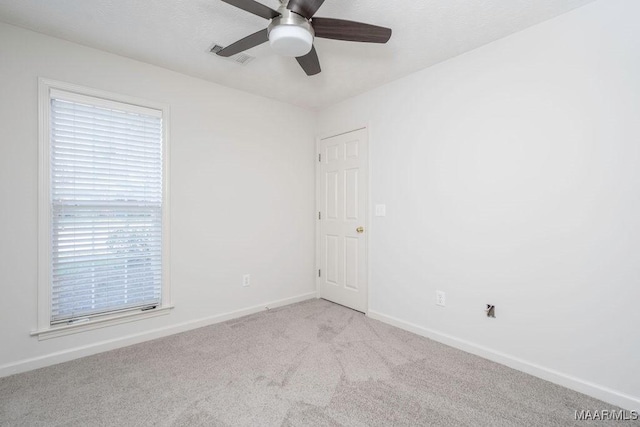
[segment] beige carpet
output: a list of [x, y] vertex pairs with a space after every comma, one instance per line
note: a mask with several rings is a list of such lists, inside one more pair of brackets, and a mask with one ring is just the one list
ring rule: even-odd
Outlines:
[[620, 409], [602, 402], [486, 360], [367, 318], [362, 314], [323, 300], [312, 300], [220, 324], [26, 373], [0, 379], [0, 425], [129, 426], [165, 425], [170, 426], [235, 426], [239, 425], [296, 426], [486, 425], [497, 426], [528, 425], [602, 425], [602, 422], [574, 422], [574, 410]]

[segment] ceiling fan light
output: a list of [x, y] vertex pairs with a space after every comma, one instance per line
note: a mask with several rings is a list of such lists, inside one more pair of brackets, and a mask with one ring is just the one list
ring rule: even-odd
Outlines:
[[311, 51], [313, 43], [313, 36], [308, 30], [302, 27], [293, 25], [281, 25], [272, 28], [269, 34], [269, 40], [271, 48], [277, 53], [283, 56], [292, 57], [300, 57], [306, 55]]

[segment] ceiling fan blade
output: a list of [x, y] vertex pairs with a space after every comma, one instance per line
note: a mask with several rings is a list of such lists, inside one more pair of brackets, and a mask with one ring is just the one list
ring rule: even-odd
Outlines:
[[295, 58], [308, 76], [312, 76], [317, 74], [321, 72], [321, 68], [315, 47], [312, 46], [311, 50], [307, 55], [300, 57]]
[[253, 0], [222, 0], [222, 1], [256, 15], [262, 17], [266, 19], [272, 19], [280, 16], [280, 13], [264, 5]]
[[292, 11], [309, 19], [314, 15], [324, 2], [324, 0], [290, 0], [287, 8]]
[[249, 49], [264, 43], [268, 41], [268, 33], [267, 29], [264, 29], [248, 36], [232, 44], [217, 52], [217, 56], [218, 55], [225, 57], [229, 57], [241, 52]]
[[381, 43], [386, 43], [390, 38], [392, 33], [391, 29], [383, 27], [351, 21], [329, 18], [322, 18], [318, 17], [312, 19], [311, 23], [315, 32], [315, 37], [358, 42]]

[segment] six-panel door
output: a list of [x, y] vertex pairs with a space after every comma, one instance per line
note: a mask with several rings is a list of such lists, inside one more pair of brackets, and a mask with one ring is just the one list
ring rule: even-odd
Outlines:
[[319, 228], [320, 272], [318, 289], [321, 297], [363, 312], [367, 311], [367, 262], [366, 243], [368, 214], [367, 210], [368, 156], [367, 133], [364, 129], [321, 140], [319, 144], [321, 157], [318, 187], [318, 199], [321, 219]]

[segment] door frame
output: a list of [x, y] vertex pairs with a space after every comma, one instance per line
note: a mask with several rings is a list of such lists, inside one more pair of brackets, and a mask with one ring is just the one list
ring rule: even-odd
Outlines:
[[318, 214], [321, 204], [319, 186], [321, 182], [320, 169], [320, 163], [317, 158], [320, 153], [320, 145], [323, 140], [349, 133], [357, 131], [364, 130], [367, 142], [368, 154], [366, 161], [368, 169], [367, 180], [365, 184], [365, 192], [367, 211], [365, 227], [365, 250], [367, 262], [367, 284], [365, 294], [366, 305], [364, 314], [368, 316], [370, 308], [371, 267], [370, 256], [370, 238], [372, 231], [371, 187], [372, 165], [372, 151], [370, 125], [371, 124], [367, 123], [346, 128], [336, 131], [324, 133], [316, 137], [314, 157], [315, 167], [315, 183], [314, 187], [315, 195], [315, 208], [314, 212], [315, 224], [315, 264], [314, 275], [316, 287], [316, 298], [322, 298], [320, 291], [320, 279], [318, 276], [318, 271], [321, 267], [320, 250], [320, 220], [318, 220]]

